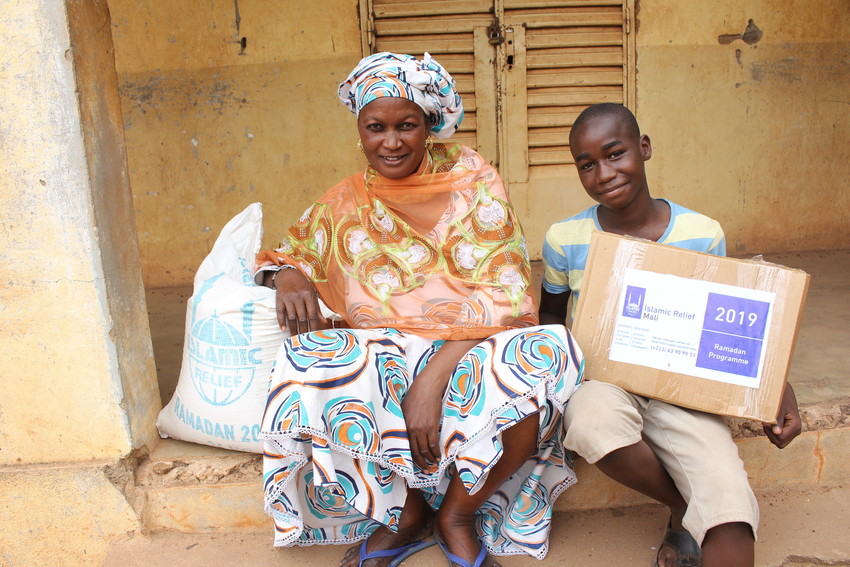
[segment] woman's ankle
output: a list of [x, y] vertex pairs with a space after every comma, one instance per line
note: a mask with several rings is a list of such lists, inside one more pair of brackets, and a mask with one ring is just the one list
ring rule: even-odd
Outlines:
[[423, 534], [423, 537], [432, 531], [435, 513], [419, 491], [410, 489], [408, 492], [408, 499], [405, 503], [398, 525], [398, 531], [412, 533], [415, 535]]
[[[454, 547], [454, 544], [475, 542], [477, 551], [478, 543], [478, 539], [475, 527], [475, 514], [464, 514], [454, 510], [445, 510], [441, 508], [437, 513], [435, 521], [436, 530], [440, 536], [449, 547]], [[466, 547], [466, 545], [461, 545], [461, 547]]]

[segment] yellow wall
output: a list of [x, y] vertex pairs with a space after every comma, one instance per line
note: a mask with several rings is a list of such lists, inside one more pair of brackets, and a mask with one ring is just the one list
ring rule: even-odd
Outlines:
[[357, 0], [337, 0], [321, 2], [268, 2], [264, 0], [240, 0], [238, 32], [234, 1], [165, 3], [157, 1], [110, 0], [130, 172], [145, 282], [148, 287], [187, 285], [225, 222], [253, 201], [264, 203], [266, 245], [274, 245], [287, 226], [324, 190], [362, 167], [362, 158], [355, 148], [357, 140], [354, 117], [337, 101], [335, 88], [361, 57]]
[[[335, 88], [360, 57], [358, 0], [298, 3], [240, 0], [238, 28], [234, 2], [164, 3], [151, 0], [109, 0], [144, 280], [147, 287], [186, 285], [225, 222], [252, 201], [263, 201], [266, 214], [266, 245], [275, 244], [282, 231], [322, 190], [362, 167], [353, 118], [336, 100]], [[846, 227], [850, 221], [848, 101], [850, 30], [846, 0], [822, 0], [815, 11], [808, 2], [655, 0], [637, 3], [637, 114], [643, 128], [651, 137], [656, 151], [648, 167], [652, 191], [719, 219], [727, 231], [730, 254], [744, 255], [769, 251], [850, 248]], [[571, 170], [565, 184], [556, 170], [535, 173], [534, 192], [524, 186], [514, 187], [514, 198], [525, 221], [531, 252], [537, 257], [546, 226], [591, 204]], [[750, 18], [764, 33], [753, 46], [740, 39], [721, 45], [718, 35], [743, 33]]]
[[[684, 0], [653, 0], [639, 3], [637, 43], [637, 111], [642, 128], [653, 140], [654, 154], [648, 166], [652, 191], [658, 196], [667, 196], [718, 219], [726, 229], [729, 254], [745, 255], [760, 252], [850, 248], [850, 91], [850, 7], [846, 0], [744, 1], [693, 2]], [[763, 37], [751, 46], [740, 39], [724, 44], [717, 40], [723, 34], [743, 34], [751, 18]]]

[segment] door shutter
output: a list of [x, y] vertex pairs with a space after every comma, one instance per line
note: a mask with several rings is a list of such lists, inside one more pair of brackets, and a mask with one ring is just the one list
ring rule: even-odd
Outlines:
[[[504, 21], [508, 37], [514, 37], [514, 44], [504, 46], [507, 55], [503, 66], [506, 103], [504, 138], [510, 165], [507, 175], [512, 181], [523, 182], [529, 180], [529, 169], [542, 166], [573, 164], [568, 143], [569, 131], [578, 114], [589, 105], [601, 102], [616, 102], [631, 106], [632, 90], [630, 86], [631, 35], [629, 31], [630, 2], [626, 0], [608, 1], [504, 0]], [[523, 151], [527, 152], [524, 160], [511, 159]]]

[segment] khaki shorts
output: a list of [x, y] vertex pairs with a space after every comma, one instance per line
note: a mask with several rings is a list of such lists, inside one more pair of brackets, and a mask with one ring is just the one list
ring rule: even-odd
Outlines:
[[645, 440], [672, 478], [688, 505], [683, 521], [684, 526], [700, 544], [709, 528], [726, 523], [741, 522], [749, 524], [756, 536], [759, 517], [758, 505], [729, 429], [721, 417], [672, 405], [667, 403], [631, 394], [612, 384], [586, 380], [570, 398], [564, 416], [566, 428], [565, 445], [583, 457], [590, 463], [594, 463], [612, 451]]

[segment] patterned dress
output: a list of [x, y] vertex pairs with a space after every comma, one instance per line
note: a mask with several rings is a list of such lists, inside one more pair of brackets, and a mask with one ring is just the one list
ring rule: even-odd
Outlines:
[[[562, 443], [564, 406], [583, 376], [583, 356], [563, 326], [535, 326], [534, 304], [528, 291], [530, 271], [522, 235], [497, 174], [471, 150], [457, 146], [453, 156], [441, 147], [431, 167], [438, 172], [442, 156], [463, 179], [450, 193], [449, 205], [425, 235], [404, 224], [404, 208], [370, 189], [359, 193], [354, 181], [338, 186], [312, 207], [290, 231], [287, 241], [277, 253], [260, 254], [261, 263], [288, 262], [312, 278], [324, 301], [344, 316], [351, 329], [333, 329], [297, 335], [285, 341], [278, 353], [263, 421], [265, 510], [275, 519], [276, 545], [355, 542], [365, 538], [380, 525], [396, 528], [409, 486], [421, 490], [432, 507], [437, 509], [454, 471], [471, 494], [479, 490], [503, 451], [501, 432], [534, 413], [539, 421], [538, 445], [532, 457], [479, 508], [477, 530], [486, 547], [496, 555], [527, 554], [540, 558], [546, 555], [553, 502], [575, 479]], [[457, 364], [444, 395], [440, 434], [441, 460], [433, 469], [422, 470], [412, 461], [401, 404], [412, 382], [447, 338], [480, 339]]]

